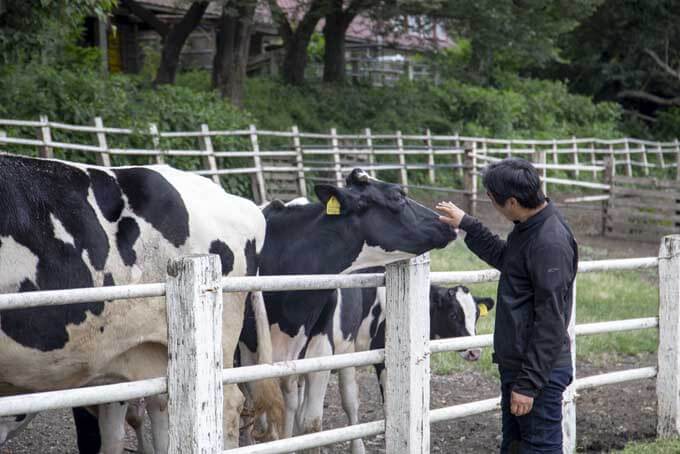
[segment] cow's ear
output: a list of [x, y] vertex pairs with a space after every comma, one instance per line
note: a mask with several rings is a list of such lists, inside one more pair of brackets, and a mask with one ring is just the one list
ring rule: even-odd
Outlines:
[[355, 196], [345, 189], [330, 185], [325, 185], [316, 185], [314, 189], [317, 196], [320, 202], [326, 206], [326, 215], [342, 215], [350, 212], [357, 208], [357, 197]]
[[482, 305], [486, 307], [487, 311], [493, 309], [495, 303], [493, 298], [484, 297], [484, 298], [473, 297], [476, 304], [478, 305]]

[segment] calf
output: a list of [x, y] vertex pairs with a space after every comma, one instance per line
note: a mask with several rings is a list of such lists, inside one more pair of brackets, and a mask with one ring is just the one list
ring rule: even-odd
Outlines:
[[[266, 240], [260, 258], [260, 275], [329, 274], [347, 273], [372, 266], [379, 266], [413, 257], [435, 248], [443, 248], [456, 237], [456, 231], [440, 222], [438, 214], [408, 198], [400, 186], [373, 179], [360, 169], [356, 169], [346, 178], [346, 188], [318, 184], [314, 189], [321, 203], [286, 205], [279, 201], [271, 202], [264, 210], [267, 226]], [[332, 318], [337, 295], [336, 290], [265, 292], [264, 298], [272, 336], [274, 361], [295, 360], [307, 349], [312, 348], [320, 354], [332, 354], [332, 345], [329, 338], [319, 336]], [[291, 376], [282, 381], [286, 410], [284, 435], [318, 431], [321, 427], [322, 406], [308, 407], [314, 401], [306, 396], [298, 410], [299, 399], [296, 378]], [[249, 325], [247, 315], [240, 341], [241, 358], [244, 364], [253, 363], [252, 352], [256, 341], [255, 328]], [[307, 342], [317, 335], [320, 345], [311, 347]], [[321, 374], [319, 387], [324, 389], [327, 382]], [[307, 393], [320, 394], [319, 390], [307, 387]]]
[[[326, 354], [323, 345], [327, 339], [331, 339], [334, 354], [385, 348], [385, 287], [380, 288], [344, 289], [338, 292], [333, 316], [322, 333], [310, 340], [305, 357], [314, 357]], [[490, 298], [475, 298], [465, 286], [446, 288], [432, 285], [430, 291], [430, 335], [432, 339], [475, 335], [477, 318], [491, 310], [495, 302]], [[339, 371], [339, 382], [343, 407], [351, 425], [358, 423], [358, 393], [354, 368], [347, 368]], [[301, 392], [305, 397], [314, 400], [307, 405], [312, 408], [322, 408], [325, 396], [325, 383], [328, 379], [328, 371], [305, 375], [302, 387], [314, 390]], [[477, 349], [470, 349], [459, 353], [463, 358], [470, 361], [475, 361], [479, 359], [481, 351]], [[375, 365], [382, 395], [385, 378], [384, 365]], [[352, 453], [357, 454], [365, 452], [362, 440], [352, 440]], [[360, 271], [364, 273], [383, 273], [385, 268], [378, 267]], [[318, 345], [322, 347], [321, 351], [317, 351]]]
[[[226, 193], [221, 187], [202, 177], [163, 166], [108, 168], [0, 154], [0, 293], [6, 293], [159, 282], [165, 281], [168, 261], [183, 255], [213, 253], [220, 256], [224, 276], [256, 275], [258, 255], [264, 245], [265, 223], [262, 213], [252, 202]], [[0, 313], [0, 395], [49, 390], [144, 379], [167, 375], [167, 327], [164, 297], [8, 310]], [[230, 368], [241, 327], [246, 293], [224, 293], [223, 336], [223, 365]], [[235, 385], [224, 386], [224, 444], [227, 449], [238, 444], [238, 420], [244, 397]], [[151, 418], [155, 452], [167, 452], [167, 396], [155, 396], [145, 400]], [[273, 387], [271, 392], [258, 395], [272, 403], [279, 390]], [[266, 346], [268, 338], [259, 337], [261, 344]], [[106, 418], [99, 418], [100, 425], [107, 424]]]

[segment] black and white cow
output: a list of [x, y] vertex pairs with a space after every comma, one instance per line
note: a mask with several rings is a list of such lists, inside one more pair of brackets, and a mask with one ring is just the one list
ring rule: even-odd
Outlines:
[[[315, 191], [320, 203], [285, 205], [279, 201], [272, 202], [264, 210], [267, 226], [266, 240], [260, 259], [260, 275], [329, 274], [347, 273], [373, 266], [378, 266], [413, 257], [435, 248], [443, 248], [457, 236], [455, 230], [440, 222], [436, 212], [408, 198], [400, 186], [373, 179], [360, 169], [356, 169], [346, 178], [346, 187], [342, 188], [328, 185], [316, 185]], [[315, 291], [264, 292], [264, 297], [271, 330], [274, 361], [296, 360], [303, 355], [310, 339], [323, 332], [328, 320], [332, 320], [336, 297], [336, 290]], [[321, 410], [304, 407], [313, 400], [305, 397], [300, 408], [296, 378], [290, 377], [282, 380], [286, 410], [284, 434], [315, 432], [321, 429]], [[255, 345], [256, 337], [247, 315], [241, 339], [240, 350], [244, 363], [253, 363], [248, 357]], [[333, 353], [330, 342], [325, 343], [327, 355]], [[318, 390], [307, 387], [306, 394], [319, 394]]]
[[[330, 339], [333, 354], [339, 354], [385, 348], [385, 287], [378, 288], [343, 289], [338, 292], [332, 319], [328, 320], [324, 331], [311, 339], [305, 352], [306, 357], [315, 357], [329, 354], [326, 347]], [[448, 288], [432, 285], [430, 289], [430, 335], [432, 339], [476, 335], [476, 323], [481, 314], [485, 314], [495, 305], [492, 298], [475, 298], [465, 286], [459, 286]], [[358, 413], [359, 399], [354, 367], [339, 370], [339, 382], [343, 408], [351, 425], [358, 424]], [[312, 374], [305, 374], [301, 386], [305, 388], [301, 393], [307, 399], [312, 400], [302, 407], [322, 411], [325, 395], [325, 386], [328, 380], [329, 372], [321, 372]], [[470, 349], [458, 353], [467, 361], [477, 361], [480, 357], [481, 349]], [[352, 454], [361, 454], [365, 451], [362, 439], [352, 440]], [[384, 365], [375, 365], [382, 395], [385, 378]], [[381, 267], [360, 270], [364, 273], [384, 273], [385, 269]], [[314, 391], [308, 393], [306, 387]]]
[[[258, 256], [264, 244], [265, 222], [261, 212], [251, 201], [228, 194], [207, 179], [166, 166], [107, 168], [1, 154], [0, 162], [0, 293], [5, 293], [159, 282], [165, 281], [168, 260], [187, 254], [214, 253], [220, 255], [224, 276], [243, 276], [256, 274]], [[0, 311], [0, 395], [145, 379], [165, 375], [167, 368], [167, 329], [164, 298], [146, 299]], [[224, 367], [231, 365], [243, 318], [245, 293], [224, 293], [223, 335]], [[239, 414], [244, 398], [236, 386], [224, 386], [225, 447], [237, 446]], [[151, 418], [155, 452], [167, 452], [167, 397], [157, 396], [145, 400]], [[281, 391], [271, 389], [264, 398], [268, 399]], [[260, 338], [261, 344], [266, 347], [268, 338]]]

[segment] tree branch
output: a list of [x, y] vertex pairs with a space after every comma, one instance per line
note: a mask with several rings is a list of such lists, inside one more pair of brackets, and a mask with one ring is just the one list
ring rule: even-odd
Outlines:
[[201, 1], [199, 2], [193, 2], [190, 7], [181, 20], [181, 21], [172, 28], [171, 32], [177, 30], [181, 30], [183, 35], [186, 30], [188, 30], [187, 35], [197, 27], [201, 20], [209, 4], [209, 1]]
[[311, 35], [319, 22], [325, 15], [328, 9], [324, 7], [327, 6], [327, 0], [313, 0], [310, 5], [309, 9], [300, 22], [296, 30], [296, 33], [300, 33], [304, 35]]
[[165, 23], [158, 19], [153, 12], [144, 7], [135, 0], [122, 0], [122, 5], [129, 9], [137, 17], [150, 26], [164, 38], [170, 31], [170, 27]]
[[660, 58], [653, 50], [647, 48], [643, 50], [667, 73], [676, 78], [680, 81], [680, 71], [675, 70], [669, 65]]
[[680, 106], [680, 95], [673, 98], [665, 98], [640, 90], [623, 90], [616, 95], [620, 98], [632, 98], [645, 100], [659, 105], [670, 106]]
[[281, 8], [278, 4], [277, 0], [269, 0], [268, 2], [270, 9], [273, 21], [278, 25], [279, 31], [284, 41], [284, 42], [288, 42], [293, 35], [293, 31], [291, 25], [285, 12]]

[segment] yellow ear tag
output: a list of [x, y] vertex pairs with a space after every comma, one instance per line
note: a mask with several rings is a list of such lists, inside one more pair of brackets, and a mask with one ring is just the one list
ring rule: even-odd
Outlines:
[[332, 196], [328, 199], [326, 206], [326, 214], [329, 215], [340, 215], [341, 210], [341, 206], [340, 203], [336, 197]]
[[486, 305], [480, 303], [478, 306], [480, 313], [480, 317], [484, 317], [488, 315], [488, 310], [486, 306]]

